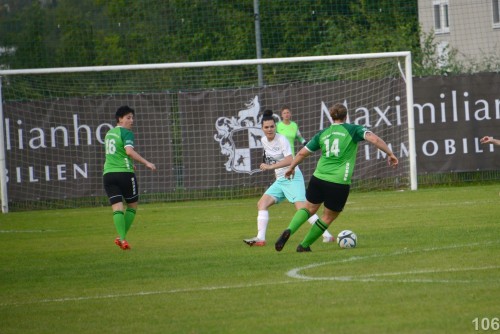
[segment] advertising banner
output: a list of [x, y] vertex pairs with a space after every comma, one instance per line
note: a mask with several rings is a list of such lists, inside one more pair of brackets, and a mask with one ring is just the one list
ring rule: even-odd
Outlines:
[[[330, 125], [328, 109], [333, 103], [342, 102], [349, 108], [349, 122], [365, 126], [387, 142], [400, 160], [400, 168], [390, 172], [396, 177], [408, 172], [408, 122], [403, 79], [384, 79], [354, 82], [300, 83], [264, 87], [188, 92], [135, 94], [120, 96], [99, 96], [95, 97], [4, 102], [5, 145], [9, 199], [17, 201], [47, 199], [61, 199], [103, 196], [102, 179], [102, 167], [104, 162], [103, 139], [106, 132], [117, 124], [113, 115], [120, 105], [128, 104], [137, 111], [133, 130], [136, 137], [137, 151], [157, 166], [159, 172], [153, 173], [142, 167], [137, 168], [140, 193], [163, 193], [183, 189], [231, 189], [266, 185], [273, 181], [273, 172], [260, 172], [259, 166], [262, 160], [261, 128], [260, 119], [265, 108], [273, 110], [279, 122], [281, 106], [287, 105], [293, 106], [293, 119], [297, 121], [304, 137], [309, 139], [320, 130]], [[479, 139], [486, 135], [500, 137], [500, 74], [493, 73], [446, 77], [414, 78], [414, 112], [418, 174], [500, 170], [500, 147], [479, 144]], [[358, 159], [354, 179], [375, 178], [387, 174], [384, 155], [365, 142], [358, 147]], [[300, 165], [307, 181], [314, 169], [318, 157], [312, 157]], [[384, 87], [385, 94], [379, 95], [357, 93], [366, 91], [366, 85], [373, 87]], [[173, 109], [171, 104], [175, 99], [177, 105]]]
[[480, 138], [486, 135], [500, 138], [500, 73], [483, 73], [472, 75], [462, 75], [450, 77], [441, 76], [421, 78], [414, 78], [414, 114], [416, 134], [417, 158], [418, 173], [481, 171], [500, 170], [500, 147], [491, 145], [483, 145], [479, 143]]
[[130, 105], [136, 112], [133, 130], [135, 136], [136, 150], [162, 168], [162, 174], [152, 174], [141, 168], [137, 168], [140, 193], [158, 193], [174, 187], [175, 179], [172, 175], [172, 152], [169, 147], [171, 132], [169, 118], [169, 104], [164, 94], [148, 94], [146, 95], [129, 95], [117, 97], [103, 97], [64, 99], [50, 99], [33, 102], [9, 102], [4, 104], [4, 124], [8, 190], [9, 200], [24, 201], [50, 199], [66, 199], [86, 197], [103, 196], [102, 175], [104, 160], [104, 138], [107, 131], [116, 125], [115, 114], [117, 108], [122, 105]]

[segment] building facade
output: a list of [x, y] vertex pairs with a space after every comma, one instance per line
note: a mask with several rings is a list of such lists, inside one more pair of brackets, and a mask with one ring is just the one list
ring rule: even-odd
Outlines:
[[474, 64], [494, 59], [500, 61], [500, 0], [418, 0], [419, 21], [424, 35], [432, 34], [437, 47], [437, 55], [446, 57], [446, 53], [455, 50], [458, 60]]

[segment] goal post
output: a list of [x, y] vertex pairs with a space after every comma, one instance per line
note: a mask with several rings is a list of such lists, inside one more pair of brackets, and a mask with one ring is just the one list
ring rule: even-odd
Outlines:
[[[137, 165], [141, 202], [207, 199], [228, 199], [259, 195], [272, 180], [272, 173], [261, 172], [258, 167], [262, 155], [260, 120], [263, 109], [272, 109], [279, 121], [281, 106], [289, 106], [303, 136], [308, 140], [318, 131], [330, 124], [328, 109], [334, 102], [343, 102], [348, 108], [350, 122], [365, 126], [384, 139], [400, 159], [400, 166], [395, 170], [387, 167], [385, 154], [364, 143], [359, 145], [357, 165], [353, 178], [352, 189], [417, 189], [411, 58], [411, 52], [382, 53], [159, 64], [38, 69], [0, 70], [0, 118], [0, 172], [2, 211], [14, 210], [107, 205], [102, 183], [102, 168], [104, 157], [102, 141], [107, 130], [115, 126], [114, 113], [119, 106], [126, 104], [137, 110], [134, 130], [138, 152], [158, 166], [158, 173], [151, 173]], [[315, 166], [318, 156], [313, 156], [302, 164], [301, 168], [308, 180]], [[262, 68], [264, 84], [259, 84], [257, 66]]]
[[2, 78], [0, 75], [0, 200], [2, 213], [8, 213], [8, 203], [7, 182], [6, 163], [5, 140], [4, 142], [5, 134], [4, 127], [3, 104], [3, 100], [1, 92], [2, 92]]

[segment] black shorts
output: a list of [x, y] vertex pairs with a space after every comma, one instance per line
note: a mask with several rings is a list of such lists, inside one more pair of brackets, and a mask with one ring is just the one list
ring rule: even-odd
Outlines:
[[310, 180], [308, 187], [306, 191], [306, 199], [311, 203], [315, 204], [319, 204], [323, 203], [325, 207], [333, 211], [341, 212], [346, 204], [350, 189], [350, 185], [342, 184], [335, 183], [326, 181], [319, 179], [313, 175]]
[[139, 197], [138, 192], [138, 187], [136, 178], [135, 173], [125, 172], [111, 172], [103, 175], [103, 183], [105, 191], [109, 199], [110, 204], [112, 205], [123, 201], [123, 199], [128, 203], [138, 202]]

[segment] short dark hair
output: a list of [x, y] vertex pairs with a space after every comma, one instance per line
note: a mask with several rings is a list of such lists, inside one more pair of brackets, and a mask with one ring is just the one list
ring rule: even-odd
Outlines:
[[116, 121], [119, 122], [119, 118], [121, 118], [130, 113], [133, 113], [131, 114], [135, 115], [135, 113], [134, 109], [130, 108], [130, 107], [126, 105], [124, 106], [120, 106], [117, 110], [115, 114]]
[[347, 116], [347, 108], [341, 103], [335, 103], [329, 110], [330, 116], [331, 116], [333, 120], [345, 120]]

